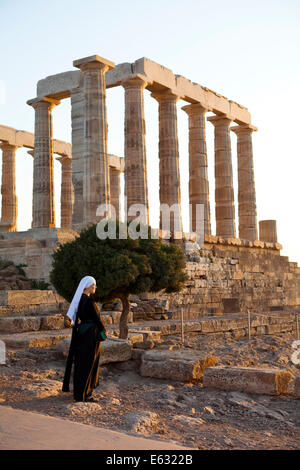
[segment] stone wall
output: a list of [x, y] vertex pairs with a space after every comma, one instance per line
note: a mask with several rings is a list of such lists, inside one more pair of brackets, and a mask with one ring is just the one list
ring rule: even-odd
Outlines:
[[257, 241], [253, 242], [244, 242], [238, 239], [224, 239], [213, 236], [205, 236], [205, 242], [201, 250], [193, 251], [188, 255], [187, 268], [188, 279], [182, 291], [177, 294], [161, 295], [143, 294], [141, 300], [158, 300], [168, 302], [166, 310], [184, 309], [185, 318], [195, 318], [202, 315], [244, 312], [248, 309], [252, 312], [258, 312], [290, 309], [294, 310], [300, 307], [300, 269], [296, 263], [289, 262], [288, 257], [280, 256], [281, 245]]

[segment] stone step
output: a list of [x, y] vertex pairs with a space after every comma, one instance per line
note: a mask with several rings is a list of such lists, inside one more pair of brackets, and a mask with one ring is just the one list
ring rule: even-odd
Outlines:
[[53, 306], [61, 303], [65, 303], [64, 299], [56, 293], [51, 290], [41, 290], [36, 289], [32, 290], [0, 290], [0, 306], [12, 306], [14, 307], [19, 306], [46, 305], [51, 305]]
[[[190, 320], [184, 320], [184, 333], [195, 332], [202, 334], [206, 334], [223, 333], [235, 336], [244, 336], [248, 334], [248, 318], [246, 314], [239, 314], [216, 316], [211, 317], [209, 316], [198, 319]], [[250, 321], [250, 331], [251, 335], [270, 334], [274, 334], [293, 330], [295, 320], [295, 316], [291, 313], [281, 312], [280, 314], [272, 312], [262, 316], [262, 315], [251, 314]], [[181, 333], [181, 320], [167, 320], [161, 321], [157, 321], [148, 321], [140, 324], [136, 323], [128, 328], [130, 332], [137, 332], [142, 330], [147, 331], [159, 331], [161, 335], [172, 335]]]
[[65, 319], [63, 315], [59, 314], [54, 315], [36, 316], [22, 316], [0, 317], [0, 333], [16, 333], [33, 331], [46, 330], [59, 330], [65, 328]]
[[0, 340], [4, 342], [7, 349], [11, 348], [14, 349], [19, 349], [42, 348], [48, 348], [52, 347], [59, 341], [66, 338], [70, 337], [72, 332], [70, 328], [65, 329], [54, 331], [45, 331], [29, 332], [10, 334], [5, 335], [3, 334], [0, 335]]
[[68, 303], [67, 302], [61, 303], [54, 305], [32, 305], [26, 306], [28, 305], [20, 306], [22, 305], [14, 306], [0, 306], [0, 316], [1, 317], [30, 316], [44, 315], [55, 314], [59, 313], [64, 314], [67, 312], [68, 307]]
[[[69, 325], [69, 322], [63, 314], [58, 313], [53, 315], [49, 314], [50, 315], [28, 315], [0, 316], [0, 333], [14, 333], [44, 330], [57, 330], [62, 329]], [[101, 312], [101, 321], [105, 327], [109, 327], [112, 325], [119, 325], [119, 323], [121, 312], [110, 311]], [[129, 322], [132, 321], [132, 316], [129, 317]]]

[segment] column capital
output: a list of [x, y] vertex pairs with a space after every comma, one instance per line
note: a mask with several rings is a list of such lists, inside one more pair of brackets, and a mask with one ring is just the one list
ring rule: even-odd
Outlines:
[[168, 101], [172, 101], [176, 104], [178, 100], [181, 99], [181, 96], [180, 96], [171, 89], [165, 88], [167, 89], [152, 92], [151, 95], [151, 96], [159, 102]]
[[258, 130], [259, 129], [251, 124], [243, 124], [241, 125], [235, 126], [230, 128], [230, 130], [236, 133], [237, 135], [242, 134], [250, 134]]
[[212, 116], [207, 118], [207, 121], [211, 122], [215, 127], [224, 125], [228, 125], [229, 126], [234, 119], [233, 117], [225, 114], [223, 115], [218, 115]]
[[144, 75], [142, 74], [136, 74], [134, 75], [129, 75], [123, 78], [121, 82], [121, 85], [125, 88], [139, 88], [143, 89], [149, 85], [153, 83], [154, 82]]
[[27, 103], [27, 104], [31, 106], [35, 109], [40, 106], [44, 106], [45, 104], [48, 108], [52, 109], [55, 106], [60, 104], [60, 100], [58, 100], [53, 98], [45, 97], [41, 97], [43, 98], [36, 97], [36, 98], [28, 100]]
[[34, 158], [34, 149], [30, 150], [26, 152]]
[[183, 106], [181, 109], [187, 113], [188, 115], [202, 113], [200, 114], [204, 114], [207, 112], [212, 110], [208, 107], [204, 107], [199, 103], [191, 103], [191, 104]]
[[59, 154], [59, 156], [55, 158], [63, 165], [66, 163], [72, 163], [72, 159], [69, 155], [65, 154]]
[[5, 141], [1, 141], [0, 144], [0, 148], [3, 150], [8, 150], [13, 149], [15, 150], [19, 148], [20, 146], [14, 144], [10, 144], [10, 143]]
[[83, 71], [90, 70], [102, 70], [104, 73], [109, 70], [114, 68], [115, 64], [112, 62], [108, 60], [97, 55], [87, 57], [83, 58], [73, 61], [73, 66], [78, 68]]

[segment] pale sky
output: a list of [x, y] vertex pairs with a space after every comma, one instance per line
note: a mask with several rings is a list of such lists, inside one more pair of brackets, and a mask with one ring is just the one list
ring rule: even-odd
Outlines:
[[[300, 263], [299, 231], [300, 157], [299, 152], [300, 96], [300, 0], [215, 0], [211, 2], [200, 0], [152, 0], [148, 3], [135, 0], [84, 0], [52, 0], [48, 2], [39, 0], [0, 0], [0, 124], [31, 132], [34, 130], [34, 111], [25, 101], [36, 96], [36, 82], [47, 76], [73, 69], [73, 60], [96, 54], [118, 63], [134, 61], [142, 57], [147, 57], [179, 74], [247, 107], [251, 115], [252, 123], [259, 128], [253, 135], [254, 161], [258, 220], [277, 219], [278, 240], [283, 246], [282, 254]], [[150, 220], [153, 226], [158, 226], [158, 105], [145, 90], [145, 104]], [[32, 214], [32, 182], [33, 160], [23, 148], [17, 151], [17, 192], [19, 203], [18, 230], [30, 229]], [[124, 156], [124, 89], [119, 87], [107, 90], [108, 131], [108, 152]], [[186, 102], [178, 101], [178, 125], [184, 229], [188, 232], [188, 116], [180, 109]], [[54, 138], [71, 142], [70, 99], [62, 101], [53, 111]], [[212, 226], [214, 234], [214, 159], [213, 126], [207, 121], [207, 138]], [[56, 224], [60, 225], [60, 163], [55, 161], [55, 176]], [[231, 132], [231, 138], [237, 213], [237, 191], [236, 136]]]

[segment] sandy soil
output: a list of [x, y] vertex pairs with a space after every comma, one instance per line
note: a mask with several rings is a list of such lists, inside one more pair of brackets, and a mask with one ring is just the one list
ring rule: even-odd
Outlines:
[[[138, 363], [133, 360], [101, 367], [101, 376], [100, 385], [93, 394], [100, 399], [99, 403], [74, 403], [72, 393], [62, 393], [61, 388], [65, 362], [56, 358], [55, 354], [48, 350], [36, 349], [29, 352], [19, 351], [8, 351], [6, 365], [0, 365], [0, 403], [17, 408], [60, 417], [78, 422], [135, 434], [169, 440], [197, 449], [300, 449], [300, 400], [289, 396], [277, 397], [262, 395], [249, 395], [237, 392], [228, 392], [206, 389], [199, 383], [195, 384], [140, 377]], [[185, 340], [184, 348], [205, 350], [213, 353], [217, 360], [217, 364], [247, 366], [276, 367], [288, 370], [294, 375], [300, 375], [300, 366], [292, 363], [291, 359], [293, 338], [288, 336], [259, 336], [251, 338], [226, 339], [222, 336], [196, 336], [189, 335]], [[181, 348], [179, 336], [168, 337], [155, 348]]]

